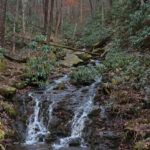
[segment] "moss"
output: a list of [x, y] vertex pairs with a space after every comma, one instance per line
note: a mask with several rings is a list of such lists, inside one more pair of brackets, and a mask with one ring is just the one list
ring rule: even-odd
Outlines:
[[4, 146], [1, 144], [0, 145], [0, 150], [5, 150]]
[[1, 106], [2, 106], [4, 111], [11, 117], [16, 117], [17, 113], [16, 110], [15, 110], [13, 105], [8, 103], [9, 102], [1, 102]]
[[143, 140], [135, 143], [134, 150], [149, 150], [150, 148], [150, 139], [145, 139], [147, 140]]
[[8, 96], [12, 95], [16, 93], [16, 88], [8, 86], [1, 86], [0, 89], [0, 94], [4, 96]]
[[0, 123], [0, 141], [2, 141], [4, 139], [5, 135], [4, 127], [3, 126], [1, 122]]
[[4, 71], [6, 68], [6, 62], [5, 64], [4, 60], [0, 59], [0, 71]]

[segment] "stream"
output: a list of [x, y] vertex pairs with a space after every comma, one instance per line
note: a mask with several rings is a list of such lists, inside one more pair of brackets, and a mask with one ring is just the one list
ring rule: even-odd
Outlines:
[[80, 150], [88, 149], [88, 146], [86, 142], [83, 137], [84, 128], [85, 128], [88, 117], [93, 108], [93, 102], [98, 87], [102, 79], [97, 79], [94, 83], [88, 86], [85, 86], [78, 88], [70, 83], [67, 75], [63, 76], [55, 81], [44, 89], [39, 89], [39, 90], [27, 93], [27, 97], [20, 99], [20, 103], [22, 103], [20, 110], [21, 118], [23, 118], [23, 114], [27, 116], [28, 114], [28, 118], [25, 125], [19, 121], [16, 123], [16, 127], [21, 135], [21, 139], [20, 144], [16, 144], [9, 150], [46, 150], [53, 149], [51, 150], [67, 149], [69, 150], [74, 149]]

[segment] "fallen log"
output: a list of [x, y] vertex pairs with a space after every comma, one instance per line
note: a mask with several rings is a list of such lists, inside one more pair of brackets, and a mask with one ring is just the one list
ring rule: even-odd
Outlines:
[[4, 53], [3, 56], [7, 59], [13, 62], [22, 63], [26, 63], [28, 59], [29, 58], [24, 58], [18, 59], [9, 55], [10, 54]]
[[100, 41], [96, 43], [92, 46], [92, 49], [101, 48], [103, 48], [106, 44], [107, 46], [107, 43], [111, 41], [111, 36], [107, 37], [101, 41]]

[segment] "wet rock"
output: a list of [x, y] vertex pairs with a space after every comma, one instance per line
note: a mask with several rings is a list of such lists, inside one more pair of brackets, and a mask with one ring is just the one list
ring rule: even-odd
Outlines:
[[11, 96], [15, 94], [16, 92], [16, 88], [5, 85], [2, 85], [0, 88], [0, 94], [5, 97], [5, 96], [8, 97], [6, 96]]
[[84, 62], [80, 59], [79, 58], [77, 55], [73, 54], [67, 54], [65, 58], [64, 57], [64, 61], [62, 61], [62, 65], [66, 66], [67, 67], [71, 67], [75, 65], [79, 65], [77, 64]]
[[69, 141], [69, 146], [73, 147], [77, 147], [80, 146], [81, 142], [81, 138], [76, 138]]
[[100, 114], [100, 110], [99, 106], [95, 106], [92, 111], [88, 116], [90, 118], [97, 116], [101, 115]]
[[103, 132], [99, 132], [99, 135], [104, 138], [111, 140], [117, 140], [121, 138], [120, 135], [118, 135], [115, 133], [111, 131], [103, 131], [105, 132], [101, 131]]
[[60, 83], [55, 89], [56, 90], [65, 90], [67, 88], [65, 84], [64, 83]]
[[54, 116], [53, 115], [53, 119], [52, 117], [50, 124], [49, 125], [50, 130], [52, 128], [56, 128], [60, 125], [61, 121], [58, 117]]
[[47, 143], [53, 143], [56, 139], [57, 141], [57, 137], [56, 134], [50, 133], [47, 135], [46, 134], [45, 141]]

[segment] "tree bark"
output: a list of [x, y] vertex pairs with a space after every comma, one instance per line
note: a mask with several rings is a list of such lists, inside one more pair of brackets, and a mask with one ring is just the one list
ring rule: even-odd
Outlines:
[[14, 20], [13, 31], [13, 48], [12, 49], [13, 53], [15, 53], [16, 45], [16, 23], [18, 19], [18, 12], [19, 0], [17, 0], [16, 8], [14, 16]]
[[91, 0], [89, 0], [89, 2], [91, 10], [91, 16], [93, 16], [93, 5]]
[[27, 0], [22, 0], [22, 25], [23, 35], [25, 35], [26, 29], [25, 16], [25, 12]]
[[56, 24], [55, 33], [55, 37], [59, 36], [58, 35], [59, 30], [60, 31], [62, 20], [62, 7], [63, 3], [62, 5], [62, 0], [60, 0], [60, 4], [58, 3], [57, 2], [59, 1], [56, 1]]
[[48, 16], [49, 4], [49, 0], [43, 0], [43, 5], [44, 19], [44, 35], [47, 35], [48, 21]]
[[0, 46], [4, 46], [5, 32], [5, 24], [6, 12], [7, 0], [0, 0]]
[[50, 42], [51, 38], [52, 30], [53, 22], [53, 18], [54, 4], [54, 0], [51, 0], [51, 5], [49, 19], [49, 24], [48, 29], [47, 42]]
[[80, 3], [80, 21], [82, 24], [83, 20], [83, 0], [81, 0]]

